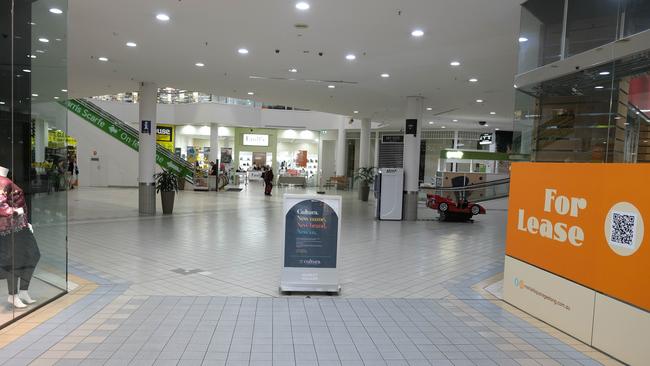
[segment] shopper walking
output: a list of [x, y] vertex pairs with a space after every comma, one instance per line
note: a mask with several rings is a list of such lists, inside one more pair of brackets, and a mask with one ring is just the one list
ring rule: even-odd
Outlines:
[[271, 168], [268, 166], [266, 166], [262, 175], [264, 181], [265, 187], [265, 195], [268, 196], [272, 196], [271, 191], [272, 193], [274, 175]]

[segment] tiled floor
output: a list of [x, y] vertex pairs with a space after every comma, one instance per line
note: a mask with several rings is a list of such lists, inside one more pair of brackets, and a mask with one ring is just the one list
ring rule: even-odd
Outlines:
[[372, 219], [373, 205], [357, 201], [354, 194], [344, 193], [340, 273], [343, 289], [342, 297], [281, 297], [277, 292], [281, 262], [282, 237], [281, 192], [267, 199], [257, 187], [248, 191], [221, 194], [182, 192], [173, 217], [140, 218], [137, 213], [137, 191], [128, 189], [84, 189], [70, 193], [70, 253], [72, 274], [97, 282], [98, 289], [0, 350], [2, 365], [296, 365], [586, 365], [615, 364], [605, 356], [547, 326], [517, 315], [515, 310], [471, 287], [502, 272], [506, 214], [504, 201], [489, 203], [489, 214], [478, 218], [475, 223], [405, 222], [377, 222]]

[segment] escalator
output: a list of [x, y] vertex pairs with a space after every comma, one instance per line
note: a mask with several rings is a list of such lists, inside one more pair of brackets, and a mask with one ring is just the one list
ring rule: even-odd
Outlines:
[[[72, 99], [59, 103], [84, 120], [88, 122], [124, 144], [135, 151], [139, 151], [139, 132], [135, 129], [93, 103], [84, 99]], [[180, 177], [193, 184], [194, 171], [193, 166], [185, 160], [176, 156], [162, 146], [157, 143], [156, 150], [156, 163], [163, 169], [174, 172]]]

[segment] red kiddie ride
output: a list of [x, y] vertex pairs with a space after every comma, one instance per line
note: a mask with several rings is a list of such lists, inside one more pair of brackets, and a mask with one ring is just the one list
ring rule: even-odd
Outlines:
[[461, 199], [457, 202], [443, 196], [431, 194], [427, 194], [427, 200], [426, 205], [430, 208], [438, 211], [440, 216], [439, 215], [441, 221], [470, 221], [474, 215], [485, 214], [486, 212], [485, 208], [478, 204], [470, 202], [465, 199]]
[[471, 194], [471, 188], [468, 190], [469, 180], [466, 176], [458, 176], [451, 179], [452, 187], [451, 189], [456, 197], [456, 201], [440, 195], [432, 194], [427, 194], [427, 207], [438, 211], [440, 216], [440, 221], [447, 221], [451, 220], [458, 221], [471, 221], [472, 217], [479, 214], [485, 214], [486, 210], [482, 206], [468, 201], [468, 198]]

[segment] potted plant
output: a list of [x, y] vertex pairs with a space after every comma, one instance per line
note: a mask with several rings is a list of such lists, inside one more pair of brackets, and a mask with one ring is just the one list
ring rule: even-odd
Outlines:
[[370, 190], [370, 186], [374, 183], [375, 175], [375, 167], [363, 167], [358, 169], [357, 174], [353, 177], [360, 182], [359, 191], [359, 199], [362, 201], [368, 201], [369, 194]]
[[179, 186], [178, 179], [177, 175], [169, 171], [164, 170], [160, 173], [158, 173], [154, 176], [156, 184], [156, 192], [160, 192], [161, 196], [162, 205], [163, 211], [163, 215], [172, 214], [173, 210], [175, 197], [175, 193], [179, 190]]

